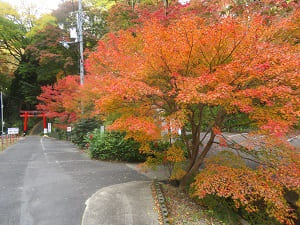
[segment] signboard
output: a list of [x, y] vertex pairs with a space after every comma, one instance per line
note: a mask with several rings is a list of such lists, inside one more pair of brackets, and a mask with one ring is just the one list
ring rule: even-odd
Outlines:
[[67, 132], [71, 132], [72, 130], [72, 128], [71, 127], [67, 127]]
[[105, 128], [106, 127], [102, 126], [100, 128], [100, 132], [102, 135], [105, 131]]
[[48, 123], [48, 133], [51, 133], [51, 129], [52, 129], [51, 123]]
[[181, 135], [182, 133], [181, 129], [178, 129], [178, 134]]
[[9, 135], [14, 134], [19, 134], [19, 128], [8, 128], [7, 134], [8, 133]]

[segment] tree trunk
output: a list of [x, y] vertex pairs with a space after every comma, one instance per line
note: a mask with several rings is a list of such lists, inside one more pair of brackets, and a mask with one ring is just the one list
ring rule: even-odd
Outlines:
[[168, 14], [169, 0], [165, 0], [162, 2], [164, 2], [165, 16], [169, 15]]
[[[198, 156], [200, 144], [201, 143], [200, 141], [201, 127], [203, 108], [204, 110], [204, 105], [199, 105], [199, 114], [195, 113], [193, 110], [192, 115], [190, 118], [190, 123], [192, 126], [192, 143], [190, 159], [189, 166], [188, 164], [187, 171], [189, 171], [193, 166]], [[195, 117], [198, 117], [198, 123], [196, 122], [197, 120]]]
[[183, 178], [181, 179], [179, 187], [182, 189], [187, 186], [189, 182], [192, 177], [199, 169], [199, 168], [203, 162], [207, 154], [211, 148], [212, 144], [213, 146], [214, 139], [216, 135], [211, 131], [211, 135], [209, 140], [199, 157], [200, 158], [198, 158], [194, 160], [194, 164], [192, 166], [187, 172]]
[[[196, 158], [192, 159], [191, 163], [193, 163], [193, 165], [190, 165], [187, 170], [187, 172], [183, 178], [181, 179], [179, 187], [182, 189], [187, 186], [190, 181], [192, 177], [199, 169], [205, 158], [207, 154], [211, 148], [213, 144], [214, 140], [216, 136], [213, 131], [212, 128], [210, 132], [210, 137], [207, 144], [205, 146], [199, 157], [197, 153]], [[221, 108], [218, 113], [214, 124], [216, 126], [220, 126], [222, 123], [224, 119], [226, 112], [225, 110]], [[194, 149], [197, 146], [193, 146]]]

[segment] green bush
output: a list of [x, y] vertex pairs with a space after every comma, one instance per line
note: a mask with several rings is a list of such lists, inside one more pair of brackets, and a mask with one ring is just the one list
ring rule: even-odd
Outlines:
[[84, 137], [85, 137], [87, 133], [92, 132], [94, 129], [99, 128], [100, 124], [101, 124], [98, 120], [92, 119], [83, 119], [74, 124], [72, 131], [72, 142], [79, 146], [81, 148], [85, 147], [87, 143]]
[[124, 139], [126, 133], [115, 132], [111, 132], [101, 133], [99, 129], [95, 129], [93, 132], [87, 135], [86, 140], [89, 146], [89, 150], [91, 158], [97, 159], [108, 160], [113, 160], [133, 162], [138, 162], [145, 161], [146, 157], [145, 155], [140, 155], [139, 150], [140, 144], [132, 139]]
[[250, 213], [248, 212], [244, 209], [243, 208], [239, 209], [239, 214], [247, 221], [252, 225], [282, 225], [282, 223], [281, 223], [274, 218], [269, 217], [269, 216], [266, 212], [266, 206], [263, 206], [263, 202], [262, 200], [261, 205], [259, 203], [257, 204], [263, 207], [259, 207], [260, 209], [256, 212]]
[[259, 210], [256, 212], [249, 213], [243, 208], [237, 209], [234, 204], [233, 199], [229, 198], [220, 197], [215, 195], [208, 195], [202, 199], [197, 199], [197, 202], [201, 205], [206, 207], [209, 209], [209, 213], [214, 217], [222, 221], [226, 224], [231, 225], [239, 224], [240, 217], [244, 218], [247, 221], [252, 225], [282, 225], [274, 218], [270, 218], [265, 211], [267, 207], [263, 205], [263, 201], [257, 203]]
[[175, 142], [173, 139], [172, 145], [168, 139], [168, 141], [164, 140], [156, 141], [152, 141], [149, 143], [150, 149], [156, 152], [163, 152], [167, 150], [167, 149], [173, 145], [177, 146], [175, 147], [180, 147], [184, 152], [184, 153], [186, 157], [188, 153], [185, 145], [182, 138], [180, 137], [179, 137], [175, 139]]
[[153, 142], [153, 141], [149, 143], [151, 150], [158, 152], [163, 152], [167, 150], [171, 145], [170, 142], [166, 141], [161, 141]]
[[55, 129], [53, 126], [52, 131], [52, 132], [48, 134], [51, 137], [61, 140], [67, 140], [68, 138], [68, 134], [65, 129], [61, 129], [56, 127]]
[[208, 195], [202, 199], [197, 199], [197, 202], [201, 205], [206, 207], [210, 210], [208, 212], [214, 217], [222, 221], [226, 224], [230, 225], [234, 225], [239, 224], [239, 217], [238, 213], [235, 208], [233, 202], [230, 198], [226, 198], [220, 197], [213, 195]]

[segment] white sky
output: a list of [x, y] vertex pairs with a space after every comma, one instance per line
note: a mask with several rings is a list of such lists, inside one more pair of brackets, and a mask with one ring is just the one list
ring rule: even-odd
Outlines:
[[[36, 14], [38, 16], [42, 14], [51, 12], [51, 10], [56, 9], [59, 4], [60, 3], [65, 1], [67, 0], [0, 0], [6, 2], [7, 2], [16, 7], [18, 8], [21, 12], [23, 8], [24, 10], [24, 6], [28, 6], [32, 5], [37, 7], [38, 11]], [[190, 1], [188, 0], [180, 0], [178, 1], [184, 4], [185, 3]]]
[[38, 15], [49, 12], [53, 9], [56, 9], [59, 3], [63, 2], [63, 0], [0, 0], [6, 2], [7, 2], [14, 6], [15, 6], [19, 9], [22, 9], [24, 5], [27, 6], [33, 5], [37, 7], [39, 10]]

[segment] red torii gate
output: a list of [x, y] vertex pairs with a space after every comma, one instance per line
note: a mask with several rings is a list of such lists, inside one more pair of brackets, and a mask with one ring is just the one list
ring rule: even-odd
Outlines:
[[44, 130], [47, 129], [47, 126], [46, 113], [42, 111], [28, 111], [22, 110], [24, 111], [20, 111], [20, 117], [23, 117], [24, 119], [24, 133], [28, 132], [27, 131], [27, 127], [28, 119], [30, 117], [43, 117], [43, 124]]

